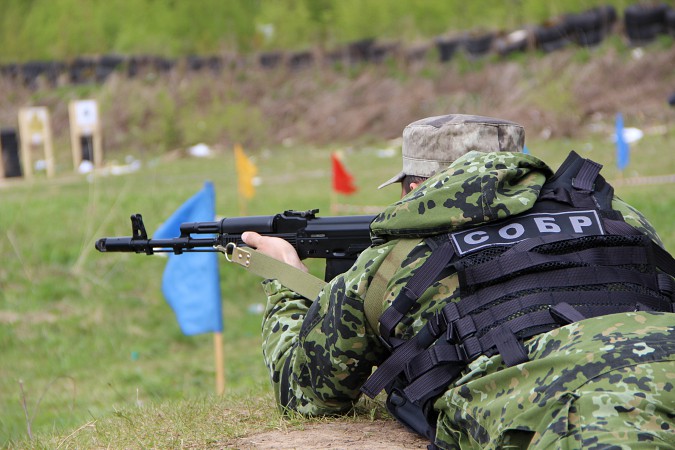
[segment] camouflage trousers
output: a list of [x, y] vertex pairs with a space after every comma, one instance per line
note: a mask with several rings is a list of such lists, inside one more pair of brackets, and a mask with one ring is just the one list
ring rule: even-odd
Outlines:
[[435, 409], [439, 411], [437, 443], [445, 448], [506, 449], [675, 449], [675, 314], [638, 312], [617, 314], [584, 320], [537, 336], [526, 343], [531, 361], [512, 367], [504, 367], [500, 357], [482, 357], [471, 365], [471, 370], [440, 398], [435, 402]]

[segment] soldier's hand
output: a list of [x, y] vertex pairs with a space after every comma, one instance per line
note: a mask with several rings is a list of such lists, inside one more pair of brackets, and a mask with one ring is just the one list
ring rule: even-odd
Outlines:
[[306, 272], [308, 272], [307, 268], [300, 259], [294, 247], [289, 243], [283, 239], [275, 237], [263, 236], [255, 232], [244, 232], [241, 239], [249, 246], [257, 250], [266, 255], [276, 259]]

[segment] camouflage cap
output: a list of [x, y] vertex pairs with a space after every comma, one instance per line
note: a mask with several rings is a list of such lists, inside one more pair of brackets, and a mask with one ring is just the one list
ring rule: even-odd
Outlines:
[[523, 127], [517, 123], [494, 118], [472, 115], [452, 114], [421, 119], [406, 126], [403, 132], [403, 145], [402, 150], [403, 166], [402, 171], [378, 187], [378, 189], [402, 180], [407, 175], [418, 176], [428, 178], [440, 170], [445, 168], [455, 160], [470, 151], [491, 152], [505, 151], [514, 152], [522, 152], [525, 138]]

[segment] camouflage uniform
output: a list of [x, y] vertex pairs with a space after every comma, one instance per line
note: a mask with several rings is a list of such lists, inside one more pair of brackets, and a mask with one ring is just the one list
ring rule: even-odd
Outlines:
[[[639, 312], [611, 315], [583, 320], [533, 337], [525, 343], [530, 361], [507, 368], [499, 355], [475, 359], [433, 405], [438, 415], [436, 444], [444, 448], [525, 448], [530, 440], [534, 448], [612, 448], [673, 448], [675, 419], [675, 314]], [[508, 152], [490, 153], [469, 152], [376, 217], [371, 227], [374, 235], [388, 237], [388, 242], [365, 250], [349, 271], [331, 281], [316, 300], [304, 299], [270, 279], [263, 283], [269, 299], [263, 319], [263, 353], [279, 404], [308, 416], [347, 412], [359, 398], [361, 385], [389, 353], [364, 314], [364, 298], [376, 271], [398, 240], [472, 227], [529, 210], [537, 198], [542, 185], [552, 172], [544, 163], [532, 156]], [[433, 284], [395, 329], [395, 337], [408, 339], [422, 328], [427, 319], [448, 301], [458, 301], [457, 276], [452, 275]], [[383, 302], [384, 310], [431, 252], [423, 242], [414, 247], [389, 282]], [[615, 197], [613, 207], [622, 213], [626, 221], [661, 244], [655, 232], [638, 212]]]

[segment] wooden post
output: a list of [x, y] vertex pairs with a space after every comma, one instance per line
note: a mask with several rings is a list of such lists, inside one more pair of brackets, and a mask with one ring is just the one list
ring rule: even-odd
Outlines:
[[32, 147], [42, 145], [45, 157], [47, 177], [53, 177], [55, 173], [55, 165], [53, 153], [53, 146], [49, 112], [46, 107], [30, 107], [19, 109], [20, 148], [24, 177], [30, 179], [33, 175], [33, 168]]
[[102, 136], [98, 110], [98, 106], [95, 100], [81, 100], [77, 101], [70, 101], [69, 106], [70, 129], [73, 163], [74, 169], [77, 171], [83, 161], [81, 137], [92, 137], [93, 159], [91, 162], [95, 168], [102, 168], [103, 164]]
[[224, 392], [225, 387], [224, 364], [224, 358], [223, 345], [222, 332], [214, 332], [214, 347], [215, 361], [216, 383], [216, 393], [221, 396]]

